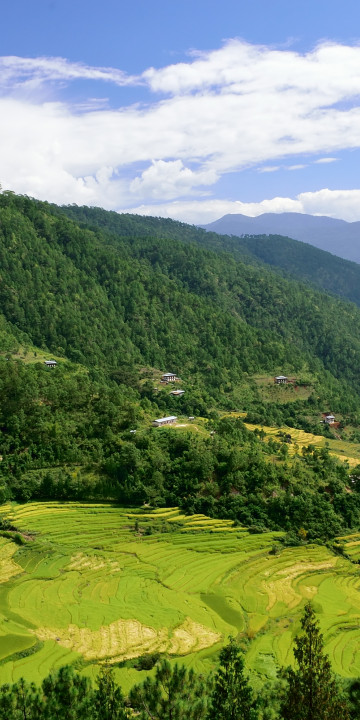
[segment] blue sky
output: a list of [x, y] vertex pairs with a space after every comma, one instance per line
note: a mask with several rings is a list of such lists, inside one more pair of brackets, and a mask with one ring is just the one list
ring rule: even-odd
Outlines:
[[360, 8], [358, 1], [291, 0], [239, 0], [120, 1], [66, 0], [14, 0], [2, 9], [0, 75], [0, 181], [3, 188], [60, 203], [75, 203], [165, 216], [196, 223], [208, 222], [230, 211], [253, 215], [263, 212], [295, 211], [330, 215], [352, 221], [360, 219]]

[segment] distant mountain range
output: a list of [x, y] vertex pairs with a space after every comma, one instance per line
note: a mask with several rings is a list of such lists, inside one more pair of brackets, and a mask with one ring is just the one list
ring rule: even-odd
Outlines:
[[255, 217], [249, 217], [242, 214], [228, 214], [209, 224], [200, 226], [206, 230], [222, 234], [239, 236], [246, 235], [272, 234], [286, 236], [309, 244], [343, 258], [360, 263], [360, 221], [350, 223], [343, 220], [322, 216], [315, 216], [292, 212], [290, 213], [268, 213]]

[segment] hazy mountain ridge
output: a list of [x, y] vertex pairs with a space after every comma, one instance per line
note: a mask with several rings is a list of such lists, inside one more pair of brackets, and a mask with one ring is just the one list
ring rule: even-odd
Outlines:
[[211, 223], [199, 226], [209, 231], [239, 236], [250, 234], [264, 234], [268, 235], [279, 234], [307, 243], [345, 259], [360, 263], [360, 221], [350, 223], [343, 220], [331, 218], [326, 216], [315, 216], [298, 213], [267, 213], [254, 217], [250, 217], [240, 214], [228, 214]]

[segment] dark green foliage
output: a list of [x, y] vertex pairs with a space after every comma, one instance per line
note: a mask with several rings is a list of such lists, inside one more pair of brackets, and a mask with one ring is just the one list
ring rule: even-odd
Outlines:
[[136, 712], [140, 720], [204, 720], [207, 716], [207, 706], [211, 684], [211, 678], [206, 678], [196, 675], [192, 669], [188, 671], [184, 666], [176, 665], [172, 667], [167, 660], [163, 660], [156, 668], [155, 679], [147, 678], [141, 685], [137, 685], [131, 690], [129, 698], [131, 706]]
[[124, 700], [121, 689], [115, 682], [113, 669], [109, 667], [105, 667], [101, 669], [97, 679], [97, 688], [93, 691], [92, 698], [92, 716], [93, 720], [128, 720], [129, 714], [125, 707]]
[[120, 687], [115, 683], [112, 669], [105, 668], [100, 671], [97, 680], [97, 686], [94, 690], [90, 680], [75, 672], [71, 666], [65, 666], [44, 679], [41, 690], [32, 683], [28, 683], [23, 679], [12, 685], [4, 685], [0, 687], [0, 720], [127, 720], [129, 716]]
[[[173, 225], [156, 219], [138, 219], [97, 210], [79, 209], [80, 217], [89, 223], [81, 228], [64, 216], [65, 211], [76, 217], [77, 209], [61, 209], [21, 197], [2, 195], [0, 199], [2, 282], [0, 286], [0, 298], [3, 314], [11, 326], [31, 335], [32, 342], [91, 366], [99, 365], [116, 373], [138, 362], [157, 367], [172, 367], [175, 371], [192, 375], [204, 397], [229, 398], [244, 374], [265, 371], [271, 372], [285, 364], [296, 371], [309, 362], [317, 373], [325, 367], [344, 384], [348, 383], [359, 392], [358, 370], [360, 314], [356, 308], [314, 291], [299, 283], [285, 279], [257, 263], [250, 264], [249, 253], [244, 253], [245, 264], [226, 253], [208, 251], [211, 235], [182, 224], [176, 224], [176, 232], [172, 232]], [[204, 241], [198, 242], [199, 231]]]
[[78, 674], [69, 665], [61, 668], [58, 672], [52, 674], [43, 681], [42, 687], [44, 698], [43, 720], [79, 720], [88, 720], [91, 712], [91, 684], [89, 679]]
[[82, 225], [100, 229], [116, 236], [151, 237], [169, 238], [196, 244], [214, 251], [231, 253], [237, 260], [250, 264], [266, 264], [278, 272], [309, 282], [326, 291], [360, 304], [360, 268], [358, 264], [335, 256], [306, 243], [278, 235], [247, 235], [240, 237], [219, 234], [215, 232], [207, 232], [202, 229], [169, 219], [137, 216], [105, 211], [100, 208], [77, 207], [73, 205], [63, 208], [66, 215]]
[[22, 677], [18, 682], [12, 685], [3, 685], [0, 689], [0, 720], [41, 720], [43, 716], [42, 713], [44, 708], [41, 694], [38, 688], [32, 683], [26, 682]]
[[346, 688], [349, 707], [350, 716], [351, 720], [357, 720], [360, 716], [360, 679], [358, 678], [349, 682]]
[[283, 673], [289, 683], [281, 709], [281, 717], [285, 720], [347, 720], [349, 716], [348, 707], [340, 692], [331, 670], [331, 666], [328, 658], [323, 651], [323, 639], [311, 604], [306, 604], [301, 622], [302, 634], [295, 638], [294, 654], [296, 663], [295, 669], [289, 668]]
[[244, 662], [242, 653], [234, 639], [230, 639], [229, 644], [222, 649], [220, 653], [220, 666], [215, 675], [214, 686], [211, 698], [211, 702], [208, 716], [208, 720], [254, 720], [258, 717], [251, 687], [244, 673]]

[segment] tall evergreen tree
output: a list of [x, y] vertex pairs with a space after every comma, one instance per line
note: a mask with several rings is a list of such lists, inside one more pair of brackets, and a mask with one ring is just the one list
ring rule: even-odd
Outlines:
[[92, 711], [94, 720], [126, 720], [129, 716], [124, 703], [124, 698], [121, 689], [115, 682], [113, 669], [108, 667], [102, 667], [97, 678], [97, 687], [93, 693], [92, 700]]
[[43, 716], [43, 704], [41, 694], [34, 684], [26, 682], [22, 677], [19, 681], [12, 685], [3, 685], [0, 690], [0, 720], [40, 720]]
[[296, 637], [295, 642], [294, 654], [296, 662], [296, 668], [287, 668], [284, 674], [288, 682], [288, 689], [281, 710], [281, 717], [285, 720], [348, 720], [349, 716], [348, 707], [342, 697], [331, 669], [329, 658], [323, 651], [324, 641], [313, 609], [310, 603], [305, 606], [303, 616], [301, 620], [302, 634]]
[[207, 713], [207, 702], [209, 690], [209, 685], [211, 681], [196, 675], [192, 669], [188, 672], [185, 666], [174, 665], [173, 669], [168, 660], [163, 660], [156, 669], [155, 679], [148, 678], [140, 685], [135, 686], [130, 693], [129, 698], [132, 708], [137, 711], [139, 720], [205, 720]]
[[220, 666], [215, 675], [215, 683], [211, 701], [209, 716], [209, 720], [256, 720], [257, 714], [251, 687], [246, 676], [244, 674], [244, 663], [243, 656], [239, 647], [233, 638], [231, 638], [229, 644], [223, 648], [220, 654]]
[[71, 666], [64, 666], [56, 673], [54, 673], [44, 679], [42, 686], [45, 698], [45, 707], [42, 719], [47, 720], [80, 720], [88, 720], [91, 715], [91, 684], [89, 679], [74, 672]]

